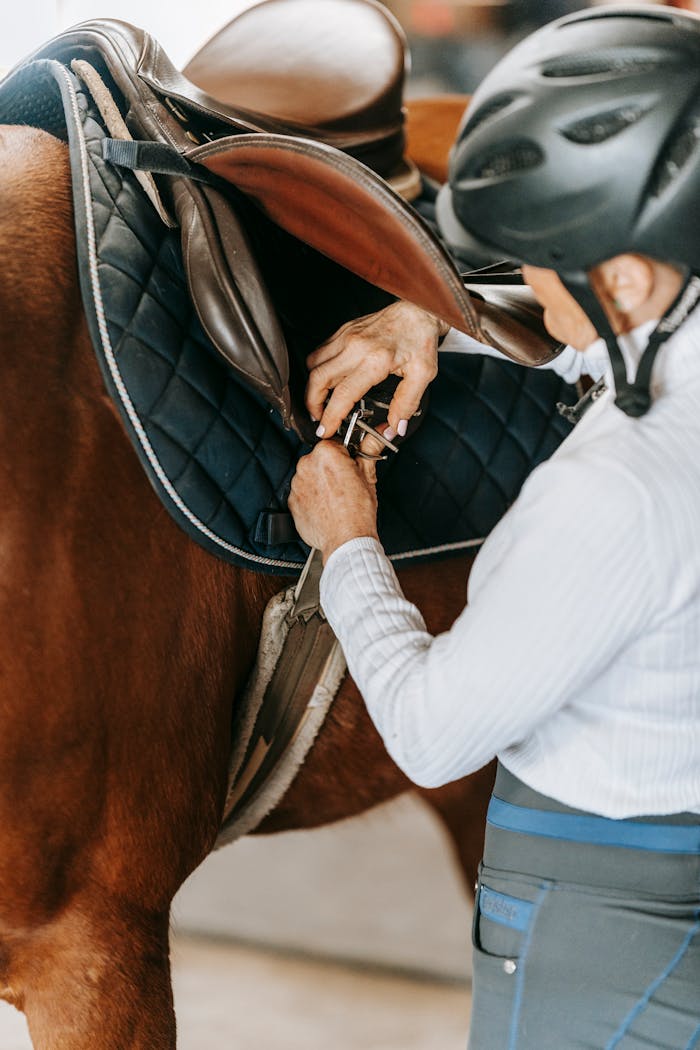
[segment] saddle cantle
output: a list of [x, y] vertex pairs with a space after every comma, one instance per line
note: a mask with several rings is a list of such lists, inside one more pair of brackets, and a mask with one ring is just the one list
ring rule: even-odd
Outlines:
[[393, 15], [382, 5], [369, 0], [267, 0], [242, 0], [238, 13], [197, 51], [182, 70], [185, 76], [207, 94], [262, 123], [277, 122], [275, 130], [326, 142], [353, 155], [387, 180], [397, 192], [410, 201], [421, 193], [421, 182], [417, 167], [405, 158], [403, 95], [408, 52], [405, 34]]

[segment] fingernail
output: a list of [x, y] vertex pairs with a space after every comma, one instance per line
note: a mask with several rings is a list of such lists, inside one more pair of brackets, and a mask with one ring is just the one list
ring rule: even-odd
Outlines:
[[319, 425], [316, 431], [316, 436], [320, 438], [322, 438], [325, 434], [326, 430], [325, 426], [321, 425]]
[[406, 435], [408, 425], [408, 421], [405, 419], [401, 419], [398, 424], [397, 431], [398, 435], [402, 437]]
[[388, 427], [383, 431], [383, 436], [389, 441], [393, 440], [396, 436], [396, 432], [392, 427]]
[[312, 422], [318, 422], [318, 417], [312, 414], [310, 414], [310, 418]]

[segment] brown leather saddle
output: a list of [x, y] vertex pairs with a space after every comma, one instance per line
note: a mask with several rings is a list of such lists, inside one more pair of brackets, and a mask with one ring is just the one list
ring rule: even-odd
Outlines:
[[[390, 16], [370, 0], [341, 0], [357, 43], [367, 29], [367, 15], [390, 29], [394, 63], [376, 106], [366, 105], [354, 125], [349, 112], [310, 110], [316, 124], [295, 122], [304, 104], [267, 116], [210, 96], [174, 67], [156, 41], [145, 32], [123, 22], [104, 20], [81, 23], [40, 48], [29, 60], [54, 59], [72, 68], [89, 88], [111, 133], [105, 155], [109, 160], [142, 173], [143, 184], [165, 221], [180, 228], [184, 261], [193, 302], [207, 335], [240, 377], [279, 411], [285, 424], [305, 436], [309, 429], [299, 397], [291, 394], [288, 350], [276, 310], [235, 201], [244, 197], [278, 227], [348, 271], [388, 294], [413, 301], [478, 339], [500, 346], [511, 358], [534, 364], [550, 359], [560, 348], [544, 337], [531, 305], [509, 324], [501, 306], [488, 310], [468, 292], [448, 252], [410, 205], [357, 156], [370, 157], [388, 175], [404, 142], [396, 118], [403, 39]], [[228, 42], [253, 18], [306, 5], [305, 28], [323, 26], [323, 46], [328, 48], [330, 9], [327, 0], [267, 0], [231, 23]], [[281, 62], [287, 40], [267, 33], [265, 81], [276, 54]], [[309, 87], [296, 68], [286, 82], [303, 95]], [[208, 48], [221, 52], [215, 40], [187, 68], [205, 68]], [[321, 80], [338, 74], [327, 65]], [[348, 102], [355, 89], [347, 86], [342, 98]], [[395, 116], [387, 120], [387, 104]]]

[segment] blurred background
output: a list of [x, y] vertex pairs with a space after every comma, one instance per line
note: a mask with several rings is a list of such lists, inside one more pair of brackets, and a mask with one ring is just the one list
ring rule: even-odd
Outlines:
[[[316, 1050], [332, 1045], [340, 1050], [463, 1050], [466, 1044], [469, 1004], [470, 902], [440, 827], [419, 801], [408, 796], [359, 818], [319, 831], [246, 839], [210, 857], [183, 887], [174, 905], [174, 957], [176, 1002], [182, 1050], [234, 1045], [240, 1050]], [[471, 92], [502, 53], [536, 26], [585, 6], [580, 0], [389, 0], [388, 5], [407, 32], [412, 54], [408, 93], [414, 97], [439, 92]], [[92, 17], [118, 17], [151, 31], [177, 65], [184, 65], [202, 43], [244, 5], [238, 0], [199, 0], [189, 5], [167, 0], [22, 0], [22, 4], [3, 3], [0, 13], [0, 68], [11, 66], [40, 43], [71, 24]], [[4, 1050], [29, 1050], [25, 1021], [9, 1007], [0, 1003], [0, 1047]], [[677, 6], [695, 10], [696, 0], [678, 0]]]
[[[518, 0], [389, 0], [386, 4], [399, 20], [408, 36], [413, 58], [409, 89], [413, 95], [443, 90], [470, 92], [502, 53], [529, 31], [559, 16], [606, 0]], [[40, 43], [65, 27], [90, 17], [107, 16], [122, 18], [150, 31], [158, 38], [173, 61], [182, 66], [208, 36], [232, 17], [234, 10], [249, 5], [238, 0], [200, 0], [193, 4], [174, 4], [166, 0], [24, 0], [21, 4], [3, 3], [0, 16], [0, 67], [7, 68]], [[700, 10], [700, 0], [673, 0], [672, 5], [690, 10]]]

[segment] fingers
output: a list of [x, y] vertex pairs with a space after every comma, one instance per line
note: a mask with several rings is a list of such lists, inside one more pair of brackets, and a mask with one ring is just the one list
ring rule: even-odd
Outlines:
[[[391, 371], [390, 355], [374, 348], [363, 353], [363, 341], [355, 339], [353, 347], [331, 359], [316, 366], [310, 374], [305, 397], [307, 407], [313, 419], [319, 420], [318, 436], [327, 438], [335, 434], [340, 424], [369, 389], [387, 377]], [[329, 393], [331, 398], [326, 403]]]
[[335, 548], [357, 536], [376, 536], [376, 496], [373, 485], [368, 484], [357, 463], [351, 459], [346, 449], [336, 442], [319, 442], [310, 454], [300, 459], [292, 483], [288, 504], [300, 535], [308, 545], [321, 550], [325, 560]]
[[[372, 316], [368, 316], [347, 322], [328, 340], [307, 356], [306, 363], [309, 375], [305, 397], [306, 406], [313, 420], [320, 421], [324, 411], [326, 401], [331, 390], [349, 374], [361, 367], [366, 351], [373, 349], [365, 345], [363, 330]], [[327, 432], [325, 436], [331, 436], [335, 431], [328, 431], [328, 424], [324, 421]]]
[[406, 374], [397, 387], [391, 402], [388, 414], [388, 429], [385, 436], [390, 440], [397, 435], [405, 436], [409, 420], [418, 411], [421, 400], [429, 384], [435, 377], [437, 373], [437, 364], [424, 360], [417, 360], [407, 366]]
[[345, 463], [354, 466], [347, 449], [337, 442], [321, 442], [313, 448], [311, 452], [299, 458], [291, 484], [288, 506], [294, 518], [301, 517], [303, 498], [299, 493], [303, 493], [306, 498], [327, 503], [327, 483]]
[[353, 366], [352, 344], [348, 343], [346, 337], [352, 327], [352, 322], [344, 324], [333, 337], [307, 356], [306, 361], [309, 377], [305, 394], [305, 402], [312, 419], [320, 422], [328, 395], [333, 387]]
[[317, 365], [310, 374], [305, 393], [305, 401], [307, 409], [313, 421], [320, 421], [324, 411], [325, 403], [332, 386], [332, 375], [321, 365]]
[[295, 475], [307, 476], [313, 473], [335, 471], [340, 461], [346, 461], [351, 464], [352, 459], [347, 449], [339, 442], [324, 442], [316, 444], [310, 452], [302, 456], [298, 461]]
[[376, 473], [378, 458], [384, 454], [386, 450], [382, 443], [370, 434], [365, 434], [361, 443], [361, 452], [370, 457], [378, 457], [365, 459], [359, 456], [355, 461], [362, 477], [368, 485], [375, 486], [377, 479]]
[[[341, 423], [352, 410], [355, 405], [364, 395], [368, 391], [367, 378], [360, 371], [340, 381], [333, 391], [330, 398], [321, 415], [319, 429], [316, 433], [323, 438], [335, 434]], [[370, 386], [375, 384], [370, 382]]]
[[342, 421], [369, 390], [392, 374], [402, 378], [393, 399], [389, 415], [391, 437], [405, 434], [408, 420], [417, 409], [425, 389], [437, 372], [437, 340], [441, 323], [436, 317], [407, 302], [399, 301], [374, 314], [347, 323], [329, 340], [306, 358], [310, 372], [305, 397], [307, 407], [312, 418], [318, 422], [317, 436], [327, 438], [334, 435]]

